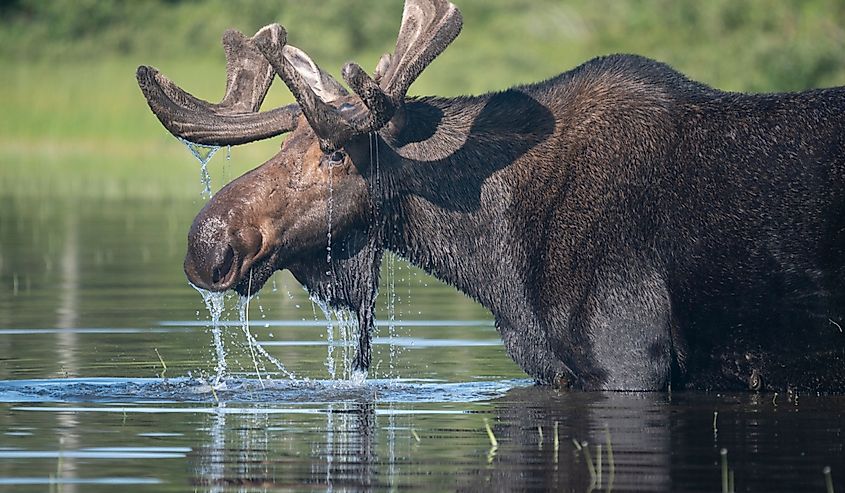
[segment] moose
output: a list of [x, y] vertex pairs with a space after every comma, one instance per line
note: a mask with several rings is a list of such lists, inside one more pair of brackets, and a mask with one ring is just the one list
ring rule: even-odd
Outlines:
[[[197, 215], [189, 231], [184, 269], [191, 283], [206, 290], [255, 293], [276, 270], [287, 269], [316, 297], [357, 314], [360, 330], [355, 367], [365, 372], [370, 365], [370, 338], [381, 257], [389, 249], [489, 308], [508, 353], [537, 383], [584, 390], [753, 389], [845, 392], [845, 87], [772, 94], [729, 93], [691, 80], [663, 63], [631, 54], [598, 57], [546, 81], [482, 95], [447, 98], [406, 96], [414, 80], [459, 35], [463, 22], [459, 9], [445, 0], [406, 0], [395, 50], [380, 58], [372, 76], [352, 61], [340, 71], [351, 92], [288, 41], [285, 29], [274, 23], [249, 38], [232, 29], [223, 35], [227, 66], [226, 91], [221, 103], [210, 103], [190, 95], [152, 67], [139, 66], [136, 78], [153, 112], [170, 133], [191, 142], [220, 146], [242, 144], [290, 132], [276, 156], [222, 188]], [[292, 92], [296, 103], [261, 112], [259, 108], [276, 74]]]

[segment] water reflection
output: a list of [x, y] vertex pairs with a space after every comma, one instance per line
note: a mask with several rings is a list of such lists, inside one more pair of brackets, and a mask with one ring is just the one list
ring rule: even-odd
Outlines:
[[[508, 491], [546, 490], [565, 491], [614, 490], [671, 491], [671, 454], [670, 399], [662, 394], [610, 394], [590, 393], [560, 394], [545, 388], [527, 387], [513, 389], [504, 397], [493, 402], [493, 431], [501, 446], [488, 458], [484, 435], [480, 430], [463, 445], [464, 463], [441, 464], [442, 458], [416, 454], [415, 421], [423, 416], [389, 402], [379, 402], [374, 395], [326, 405], [313, 420], [306, 420], [312, 428], [273, 422], [270, 413], [241, 409], [237, 414], [227, 413], [224, 403], [209, 418], [208, 444], [191, 458], [196, 462], [194, 483], [214, 493], [235, 487], [239, 492], [254, 488], [280, 488], [297, 484], [327, 491], [366, 491], [416, 482], [412, 475], [424, 463], [449, 467], [455, 474], [450, 489]], [[431, 429], [421, 422], [416, 424], [424, 436], [431, 436], [434, 431], [459, 436], [472, 430], [440, 424]], [[587, 460], [598, 466], [597, 446], [603, 446], [601, 480], [589, 471]], [[573, 439], [592, 450], [591, 455], [576, 450]], [[302, 441], [309, 441], [310, 457], [301, 457]], [[480, 416], [465, 413], [465, 419], [481, 424]], [[606, 444], [610, 441], [614, 460], [611, 466]]]
[[511, 390], [506, 397], [496, 401], [494, 433], [500, 443], [488, 466], [473, 472], [460, 489], [470, 492], [489, 488], [495, 491], [528, 491], [533, 490], [566, 491], [619, 490], [670, 491], [669, 466], [670, 429], [665, 426], [669, 412], [667, 396], [655, 393], [632, 394], [610, 393], [561, 393], [545, 388], [530, 387]]
[[[719, 451], [728, 450], [728, 469], [736, 474], [736, 491], [824, 491], [823, 467], [829, 464], [834, 472], [845, 469], [842, 432], [845, 418], [839, 410], [845, 402], [841, 397], [803, 397], [800, 405], [783, 397], [779, 405], [776, 396], [763, 394], [561, 393], [541, 388], [514, 388], [495, 402], [495, 434], [500, 444], [489, 464], [468, 474], [460, 489], [467, 491], [489, 490], [498, 491], [719, 491], [723, 471]], [[555, 428], [558, 439], [555, 447]]]
[[[195, 476], [191, 482], [196, 486], [204, 486], [209, 493], [217, 493], [221, 491], [283, 488], [295, 484], [339, 492], [368, 490], [375, 486], [379, 466], [376, 450], [379, 431], [376, 415], [376, 401], [372, 397], [329, 405], [314, 416], [325, 418], [322, 426], [316, 420], [309, 420], [315, 427], [309, 434], [296, 429], [296, 425], [285, 420], [273, 421], [270, 414], [259, 410], [253, 413], [243, 409], [236, 413], [229, 413], [225, 403], [220, 403], [209, 419], [207, 446], [197, 449], [191, 456]], [[309, 457], [302, 457], [302, 450], [309, 450]], [[391, 462], [389, 470], [396, 470]]]
[[[262, 389], [257, 381], [234, 382], [213, 401], [207, 387], [187, 381], [165, 383], [160, 380], [108, 381], [69, 379], [70, 384], [60, 380], [0, 382], [9, 403], [32, 396], [43, 399], [37, 405], [3, 404], [7, 418], [0, 419], [12, 433], [3, 437], [21, 447], [0, 452], [1, 480], [11, 480], [29, 458], [40, 458], [53, 474], [57, 457], [74, 461], [75, 470], [61, 470], [61, 480], [111, 478], [123, 471], [142, 478], [154, 470], [163, 490], [187, 483], [205, 492], [282, 490], [337, 491], [364, 491], [414, 487], [426, 490], [497, 491], [719, 491], [721, 482], [720, 449], [728, 450], [727, 468], [735, 472], [737, 491], [824, 491], [823, 466], [832, 467], [835, 489], [843, 488], [843, 440], [845, 399], [840, 397], [780, 396], [761, 394], [565, 393], [526, 384], [495, 392], [473, 390], [476, 383], [461, 384], [466, 390], [437, 393], [443, 397], [433, 400], [434, 387], [408, 381], [398, 390], [386, 382], [354, 388], [327, 383], [290, 384]], [[32, 445], [54, 433], [79, 440], [79, 446]], [[55, 430], [57, 416], [74, 415], [73, 430]], [[492, 448], [483, 422], [489, 422], [498, 447]]]
[[[76, 327], [78, 320], [79, 292], [79, 249], [78, 216], [72, 209], [65, 217], [65, 235], [60, 262], [60, 296], [57, 314], [56, 326], [59, 330], [56, 334], [56, 344], [61, 371], [65, 376], [76, 376], [78, 372], [77, 353], [77, 333], [71, 329]], [[79, 446], [79, 438], [76, 431], [78, 422], [73, 413], [62, 413], [57, 416], [60, 450], [76, 450]], [[67, 457], [59, 462], [56, 475], [70, 482], [63, 488], [70, 493], [74, 493], [79, 490], [74, 482], [77, 477], [76, 458]]]
[[[389, 319], [374, 348], [383, 365], [364, 389], [323, 381], [328, 344], [303, 290], [279, 276], [279, 293], [265, 296], [256, 335], [271, 352], [310, 382], [281, 380], [264, 388], [255, 380], [251, 360], [214, 399], [197, 377], [213, 374], [214, 361], [196, 293], [186, 285], [181, 269], [185, 232], [197, 206], [189, 203], [160, 204], [27, 202], [0, 198], [0, 430], [0, 486], [20, 491], [45, 491], [44, 485], [61, 484], [61, 491], [89, 491], [91, 484], [139, 484], [146, 491], [249, 491], [279, 490], [358, 491], [409, 488], [444, 491], [603, 490], [720, 491], [720, 449], [728, 449], [728, 466], [735, 471], [737, 491], [825, 491], [822, 467], [831, 466], [835, 491], [845, 490], [845, 399], [838, 397], [696, 394], [561, 393], [531, 386], [504, 353], [486, 312], [460, 295], [398, 262], [384, 286], [397, 285], [382, 301], [397, 300], [379, 311]], [[499, 444], [493, 455], [482, 418], [487, 417]], [[602, 445], [602, 482], [589, 471], [588, 460], [598, 469], [598, 445]], [[608, 433], [613, 451], [613, 482], [609, 470]], [[589, 458], [572, 441], [588, 442]], [[160, 380], [162, 361], [167, 361], [167, 381]], [[233, 369], [244, 366], [233, 356]]]
[[[325, 491], [366, 491], [407, 486], [466, 491], [719, 491], [721, 480], [720, 449], [729, 450], [730, 469], [736, 472], [737, 491], [795, 491], [813, 488], [823, 492], [822, 466], [830, 464], [835, 472], [843, 469], [841, 429], [845, 429], [845, 419], [840, 413], [832, 420], [830, 410], [845, 403], [841, 398], [805, 397], [801, 404], [771, 402], [773, 396], [640, 393], [562, 393], [534, 386], [514, 388], [500, 398], [490, 401], [487, 410], [443, 403], [437, 410], [417, 410], [396, 403], [379, 401], [375, 395], [328, 404], [291, 422], [273, 422], [279, 417], [259, 410], [227, 414], [223, 405], [212, 417], [207, 447], [196, 453], [195, 483], [213, 492], [236, 486], [238, 491], [294, 487]], [[482, 416], [488, 412], [498, 447], [491, 449], [484, 432]], [[448, 418], [437, 411], [454, 407], [458, 414]], [[720, 419], [713, 423], [714, 409]]]

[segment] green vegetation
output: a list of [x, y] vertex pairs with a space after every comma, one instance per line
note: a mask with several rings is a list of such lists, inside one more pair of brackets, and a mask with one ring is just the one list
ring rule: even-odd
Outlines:
[[[262, 25], [278, 20], [288, 28], [290, 42], [306, 50], [325, 67], [336, 73], [347, 58], [371, 68], [381, 53], [392, 49], [401, 13], [400, 0], [324, 0], [319, 2], [246, 0], [149, 0], [133, 2], [112, 0], [6, 0], [0, 3], [0, 179], [0, 195], [139, 196], [147, 197], [196, 196], [200, 191], [197, 165], [176, 140], [171, 138], [149, 111], [133, 79], [136, 65], [152, 63], [194, 94], [217, 101], [224, 89], [224, 65], [219, 39], [225, 28], [234, 27], [251, 34]], [[799, 90], [805, 88], [845, 84], [845, 2], [836, 0], [746, 1], [645, 0], [622, 2], [614, 0], [458, 0], [465, 17], [465, 31], [412, 89], [412, 93], [449, 95], [484, 92], [550, 77], [592, 57], [613, 52], [634, 52], [668, 62], [691, 77], [723, 89], [750, 91]], [[221, 151], [211, 164], [215, 188], [272, 155], [280, 141], [276, 139], [233, 150], [231, 163]], [[291, 99], [285, 88], [277, 81], [265, 106], [281, 104]]]

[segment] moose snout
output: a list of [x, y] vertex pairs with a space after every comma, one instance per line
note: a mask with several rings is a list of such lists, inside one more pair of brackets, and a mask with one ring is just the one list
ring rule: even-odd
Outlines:
[[188, 238], [188, 247], [185, 259], [184, 269], [189, 281], [195, 286], [212, 291], [224, 291], [235, 286], [242, 276], [244, 268], [253, 262], [261, 249], [263, 242], [262, 234], [255, 228], [248, 227], [230, 232], [221, 221], [207, 220], [198, 224], [197, 218]]
[[202, 244], [189, 239], [188, 248], [184, 265], [184, 269], [189, 281], [197, 287], [213, 291], [224, 291], [233, 285], [236, 280], [238, 267], [238, 256], [230, 243], [226, 242], [221, 242], [206, 246]]

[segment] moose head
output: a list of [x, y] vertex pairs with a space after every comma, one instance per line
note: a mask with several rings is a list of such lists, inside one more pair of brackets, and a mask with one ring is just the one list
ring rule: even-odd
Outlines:
[[[213, 104], [190, 95], [152, 67], [140, 66], [136, 77], [152, 111], [173, 135], [194, 143], [219, 146], [242, 144], [290, 132], [280, 151], [267, 162], [223, 187], [198, 214], [190, 229], [184, 269], [191, 284], [214, 292], [233, 289], [243, 295], [257, 292], [276, 270], [289, 269], [312, 293], [332, 305], [356, 310], [363, 336], [356, 367], [366, 369], [369, 363], [369, 331], [383, 245], [379, 237], [380, 167], [390, 168], [390, 160], [402, 159], [387, 145], [405, 130], [405, 98], [409, 87], [432, 60], [454, 40], [463, 25], [459, 10], [444, 0], [407, 0], [394, 53], [381, 56], [372, 79], [357, 63], [346, 63], [341, 72], [352, 94], [301, 50], [288, 44], [285, 29], [277, 23], [264, 27], [251, 38], [231, 29], [222, 36], [227, 65], [227, 88], [221, 103]], [[284, 81], [297, 103], [262, 112], [258, 111], [276, 74]]]

